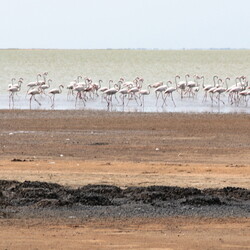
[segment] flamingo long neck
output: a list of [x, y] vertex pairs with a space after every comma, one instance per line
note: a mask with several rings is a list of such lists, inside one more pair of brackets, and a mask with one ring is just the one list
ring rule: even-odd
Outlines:
[[200, 85], [199, 82], [200, 77], [197, 76], [196, 79], [196, 86], [198, 87]]
[[240, 81], [241, 87], [245, 89], [246, 84], [245, 79], [245, 78], [243, 75], [240, 79]]
[[221, 87], [223, 84], [222, 79], [218, 79], [217, 84], [218, 87]]
[[81, 78], [82, 80], [82, 76], [78, 76], [77, 79], [77, 83], [81, 82], [80, 81]]
[[43, 74], [44, 83], [46, 83], [46, 75], [48, 74]]
[[143, 83], [143, 79], [139, 79], [139, 81], [137, 82], [137, 86], [140, 90], [142, 87]]
[[39, 77], [41, 77], [41, 75], [39, 73], [37, 76], [37, 83], [39, 81]]
[[227, 81], [230, 81], [230, 78], [228, 77], [225, 79], [226, 89], [228, 89], [228, 85]]
[[202, 79], [202, 87], [205, 88], [205, 85], [204, 76], [201, 76], [200, 79]]
[[12, 84], [11, 82], [12, 86], [14, 85], [14, 81], [17, 79], [13, 78], [11, 80]]
[[216, 77], [218, 81], [218, 76], [216, 75], [213, 77], [214, 87], [216, 86]]
[[111, 87], [111, 83], [113, 83], [113, 80], [109, 80], [109, 90]]
[[180, 76], [179, 75], [175, 76], [175, 78], [176, 90], [178, 87], [177, 78], [181, 79], [180, 78]]
[[20, 92], [21, 88], [22, 80], [21, 82], [19, 79], [18, 84], [18, 89]]
[[114, 89], [119, 90], [119, 86], [116, 82], [114, 85]]
[[99, 88], [101, 88], [101, 85], [103, 81], [101, 80], [99, 80]]
[[50, 88], [50, 84], [52, 81], [53, 80], [49, 79], [47, 85], [48, 83], [48, 88]]
[[150, 93], [151, 87], [150, 83], [147, 87], [148, 91], [149, 95]]
[[198, 78], [200, 78], [196, 75], [194, 75], [194, 81], [196, 86], [198, 86]]
[[239, 82], [240, 84], [240, 81], [239, 77], [236, 77], [235, 82], [235, 83], [237, 87]]

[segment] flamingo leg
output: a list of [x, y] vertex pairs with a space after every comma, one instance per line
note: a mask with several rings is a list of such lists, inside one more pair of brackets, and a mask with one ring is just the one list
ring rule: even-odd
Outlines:
[[164, 99], [163, 97], [163, 102], [162, 106], [163, 108], [164, 104], [167, 106], [166, 102], [167, 96], [167, 95], [166, 93]]
[[31, 103], [33, 95], [31, 95], [30, 100], [30, 110], [31, 108]]
[[[165, 99], [162, 91], [161, 94], [161, 95], [163, 103], [164, 103], [164, 99]], [[162, 105], [163, 107], [163, 104]]]
[[246, 97], [246, 108], [248, 106], [248, 102], [250, 98], [250, 95], [248, 99]]
[[[140, 102], [141, 102], [140, 106], [143, 106], [144, 102], [144, 95], [140, 95], [139, 98]], [[142, 97], [142, 101], [141, 99]]]
[[79, 97], [79, 92], [77, 92], [75, 102], [75, 108], [77, 104], [78, 95]]
[[119, 104], [119, 100], [117, 98], [116, 94], [114, 94], [115, 98], [116, 99], [118, 104]]
[[183, 88], [181, 91], [181, 99], [185, 98], [184, 97], [184, 95], [183, 95], [185, 90]]
[[55, 102], [55, 94], [53, 95], [53, 99], [52, 106], [50, 107], [54, 108]]
[[203, 102], [207, 101], [207, 92], [206, 90], [202, 101]]
[[41, 104], [35, 97], [34, 95], [34, 99], [41, 107]]
[[156, 106], [157, 106], [160, 93], [158, 95], [156, 91]]
[[12, 93], [10, 93], [9, 98], [9, 109], [11, 106], [11, 97]]
[[14, 108], [14, 93], [12, 93], [12, 108]]
[[123, 95], [119, 97], [122, 99], [122, 106], [124, 106], [125, 96], [125, 94], [121, 94]]
[[176, 108], [176, 105], [173, 98], [173, 94], [171, 92], [170, 94], [171, 98], [174, 105]]
[[83, 95], [81, 99], [85, 107], [85, 105], [86, 99], [84, 95]]
[[132, 98], [128, 98], [127, 107], [129, 103], [131, 99]]
[[25, 98], [25, 100], [27, 96], [29, 91], [31, 88], [32, 87], [29, 87], [26, 93]]

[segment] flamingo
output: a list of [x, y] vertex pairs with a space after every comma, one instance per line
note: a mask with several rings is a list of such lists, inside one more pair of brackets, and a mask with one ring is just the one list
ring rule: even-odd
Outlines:
[[41, 92], [42, 93], [46, 95], [47, 95], [45, 92], [45, 90], [50, 88], [50, 84], [52, 81], [50, 78], [47, 82], [47, 84], [44, 84], [40, 86]]
[[101, 100], [102, 102], [105, 94], [104, 93], [104, 92], [109, 89], [111, 88], [111, 84], [113, 83], [113, 80], [109, 80], [108, 84], [108, 88], [107, 86], [101, 87], [99, 89], [100, 92], [102, 92], [102, 96]]
[[145, 107], [144, 106], [144, 96], [146, 95], [150, 95], [150, 90], [151, 86], [150, 83], [147, 87], [147, 89], [141, 89], [139, 92], [139, 98], [142, 96], [141, 106]]
[[49, 92], [49, 94], [52, 94], [53, 98], [51, 98], [52, 103], [51, 107], [54, 108], [55, 100], [55, 95], [57, 94], [61, 94], [62, 92], [62, 88], [64, 88], [64, 86], [62, 85], [60, 85], [59, 88], [51, 89]]
[[85, 107], [85, 102], [86, 100], [84, 94], [83, 94], [86, 88], [85, 86], [80, 84], [81, 85], [76, 84], [73, 88], [73, 90], [77, 92], [75, 102], [75, 106], [76, 106], [78, 98], [80, 98], [82, 101]]
[[9, 85], [8, 91], [10, 92], [9, 99], [9, 109], [11, 106], [11, 100], [12, 102], [12, 107], [14, 107], [14, 93], [16, 93], [20, 91], [21, 89], [21, 85], [22, 81], [20, 80], [19, 79], [18, 84], [14, 84], [14, 82], [15, 78], [12, 78], [12, 84]]
[[92, 84], [92, 88], [94, 95], [96, 95], [98, 98], [99, 94], [98, 96], [98, 91], [101, 87], [101, 85], [103, 81], [101, 80], [99, 80], [98, 83], [92, 83], [91, 86]]
[[160, 95], [161, 95], [163, 100], [163, 93], [168, 87], [168, 85], [166, 84], [164, 85], [162, 85], [158, 87], [155, 89], [156, 99], [156, 106], [158, 102], [158, 100]]
[[[170, 96], [175, 107], [176, 107], [176, 105], [173, 98], [173, 92], [177, 90], [177, 86], [176, 84], [176, 88], [172, 87], [168, 87], [164, 92], [165, 96], [164, 101], [162, 105], [162, 107], [165, 103], [167, 96]], [[169, 80], [168, 82], [172, 84], [171, 80], [170, 82]]]
[[113, 83], [113, 80], [109, 80], [108, 84], [108, 88], [107, 86], [103, 87], [101, 87], [100, 86], [99, 91], [103, 93], [104, 92], [110, 88], [111, 88], [111, 83]]
[[222, 83], [222, 79], [217, 79], [217, 83], [216, 84], [215, 78], [216, 78], [218, 77], [214, 77], [214, 86], [208, 90], [207, 91], [207, 92], [210, 96], [211, 102], [212, 100], [212, 106], [213, 104], [213, 100], [214, 102], [213, 97], [214, 92], [217, 88], [221, 87], [220, 82]]
[[[189, 93], [188, 94], [189, 99], [192, 93], [192, 95], [193, 99], [195, 94], [193, 91], [195, 87], [196, 89], [197, 90], [198, 85], [198, 81], [197, 81], [199, 77], [196, 75], [193, 76], [194, 80], [192, 81], [188, 81], [186, 84], [187, 89], [184, 94], [185, 94]], [[195, 91], [197, 92], [199, 91]]]
[[68, 92], [67, 95], [67, 100], [69, 100], [69, 96], [71, 95], [74, 96], [73, 89], [74, 91], [74, 88], [77, 84], [77, 80], [75, 80], [71, 82], [67, 85]]
[[250, 90], [248, 89], [244, 90], [239, 92], [239, 96], [242, 97], [244, 102], [245, 102], [246, 106], [248, 105], [248, 101], [247, 96], [250, 95]]
[[128, 89], [128, 95], [130, 95], [130, 99], [129, 97], [128, 101], [127, 106], [129, 102], [129, 101], [134, 98], [134, 100], [136, 100], [137, 105], [138, 103], [137, 98], [139, 97], [135, 94], [138, 93], [140, 91], [140, 87], [139, 86], [135, 86], [133, 87]]
[[[43, 80], [39, 80], [37, 83], [38, 86], [42, 86], [42, 85], [46, 84], [46, 77], [48, 74], [48, 72], [44, 72], [43, 75]], [[40, 76], [41, 76], [41, 75], [40, 74]]]
[[79, 82], [81, 81], [79, 80], [84, 78], [82, 76], [78, 76], [77, 79], [77, 84], [80, 85], [85, 85], [86, 84], [86, 76], [84, 79], [85, 81], [83, 82]]
[[217, 100], [218, 98], [218, 106], [220, 103], [221, 102], [225, 105], [224, 101], [221, 100], [220, 97], [222, 93], [227, 92], [225, 91], [229, 88], [228, 87], [227, 81], [231, 79], [228, 77], [225, 79], [226, 88], [225, 88], [222, 86], [218, 87], [215, 89], [214, 89], [213, 93], [218, 93]]
[[122, 99], [122, 104], [124, 107], [124, 100], [126, 95], [127, 97], [129, 88], [127, 87], [125, 87], [121, 89], [117, 92], [120, 94], [120, 98]]
[[[109, 108], [111, 104], [112, 107], [112, 96], [113, 96], [117, 97], [115, 95], [119, 90], [119, 85], [117, 84], [115, 84], [114, 87], [111, 88], [106, 90], [105, 92], [104, 90], [104, 93], [106, 96], [105, 100], [106, 98], [108, 108]], [[117, 98], [115, 99], [119, 102]]]
[[163, 86], [163, 81], [160, 81], [153, 84], [150, 84], [150, 87], [153, 88], [157, 88], [161, 86], [162, 84]]
[[41, 78], [41, 74], [37, 74], [37, 81], [31, 82], [30, 81], [27, 85], [28, 89], [26, 95], [26, 97], [30, 89], [35, 87], [38, 86], [39, 78], [40, 76]]
[[14, 86], [15, 84], [13, 83], [17, 80], [14, 78], [11, 79], [11, 84], [8, 85], [8, 88], [10, 88]]
[[202, 86], [205, 93], [204, 94], [203, 100], [202, 102], [206, 101], [207, 99], [207, 95], [209, 90], [214, 87], [216, 86], [216, 78], [218, 81], [218, 76], [216, 75], [214, 75], [213, 78], [214, 85], [209, 84], [207, 85], [204, 84], [204, 80], [204, 76], [201, 77], [202, 80], [203, 78], [203, 81]]
[[249, 97], [247, 100], [246, 98], [246, 107], [248, 104], [248, 102], [250, 98], [250, 93], [250, 89], [249, 89], [247, 94]]
[[189, 74], [186, 74], [185, 77], [185, 81], [179, 81], [178, 84], [176, 79], [179, 78], [180, 80], [180, 76], [178, 74], [175, 78], [175, 81], [177, 85], [177, 90], [180, 89], [181, 93], [181, 99], [183, 99], [186, 88], [188, 81]]
[[41, 105], [41, 103], [34, 97], [37, 95], [41, 94], [41, 89], [39, 88], [34, 88], [28, 91], [28, 95], [31, 95], [30, 100], [30, 110], [31, 108], [31, 102], [33, 98], [34, 98], [34, 99], [39, 105], [40, 107]]
[[[244, 86], [242, 84], [241, 78], [243, 77], [237, 77], [235, 80], [236, 84], [230, 87], [227, 91], [229, 93], [228, 100], [229, 102], [230, 100], [231, 105], [235, 102], [236, 105], [240, 104], [239, 103], [239, 92], [240, 92], [244, 90]], [[237, 81], [238, 80], [240, 81]]]
[[[122, 85], [122, 89], [124, 87], [132, 86], [133, 87], [138, 86], [138, 82], [142, 79], [140, 77], [136, 77], [133, 81], [129, 81], [125, 82], [123, 78], [120, 78], [119, 83], [120, 81]], [[143, 82], [143, 79], [142, 80]]]
[[[18, 81], [18, 83], [13, 83], [12, 81], [11, 85], [8, 86], [11, 87], [9, 86], [15, 87], [19, 87], [19, 83], [23, 83], [23, 78], [20, 77]], [[16, 79], [14, 78], [13, 78], [14, 80]]]

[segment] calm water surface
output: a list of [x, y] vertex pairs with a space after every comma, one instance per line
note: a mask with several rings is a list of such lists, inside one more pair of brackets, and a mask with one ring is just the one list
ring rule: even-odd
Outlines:
[[[62, 95], [56, 97], [55, 109], [107, 109], [107, 104], [99, 98], [95, 100], [88, 100], [85, 107], [80, 103], [75, 107], [74, 99], [67, 100], [67, 93], [66, 86], [79, 75], [91, 77], [96, 83], [99, 79], [103, 79], [103, 86], [107, 86], [110, 79], [118, 81], [120, 77], [124, 77], [128, 82], [138, 76], [144, 78], [145, 85], [160, 81], [174, 80], [175, 75], [180, 75], [182, 81], [188, 72], [191, 76], [195, 74], [205, 76], [205, 84], [212, 84], [212, 79], [214, 75], [218, 75], [222, 79], [229, 77], [232, 79], [230, 83], [233, 86], [235, 77], [245, 75], [249, 80], [250, 72], [250, 50], [192, 50], [172, 51], [150, 50], [0, 50], [0, 109], [9, 109], [8, 91], [7, 90], [13, 76], [17, 79], [20, 77], [24, 78], [24, 83], [18, 97], [15, 97], [15, 109], [29, 109], [29, 97], [24, 98], [27, 90], [26, 84], [31, 81], [35, 81], [37, 73], [49, 72], [48, 78], [53, 80], [51, 88], [57, 87], [61, 84], [65, 85]], [[138, 106], [134, 100], [130, 101], [128, 105], [123, 106], [114, 99], [112, 111], [124, 111], [165, 112], [241, 112], [250, 113], [250, 107], [245, 107], [243, 104], [237, 107], [228, 104], [226, 96], [221, 96], [225, 103], [211, 105], [211, 100], [203, 104], [202, 99], [204, 94], [201, 87], [196, 98], [187, 98], [181, 99], [179, 93], [174, 93], [174, 97], [176, 104], [175, 108], [172, 102], [168, 101], [168, 106], [161, 107], [161, 100], [156, 107], [155, 95], [152, 90], [150, 96], [145, 96], [145, 107]], [[50, 101], [48, 97], [39, 97], [42, 104], [40, 108], [36, 103], [32, 103], [32, 108], [37, 109], [50, 109]]]

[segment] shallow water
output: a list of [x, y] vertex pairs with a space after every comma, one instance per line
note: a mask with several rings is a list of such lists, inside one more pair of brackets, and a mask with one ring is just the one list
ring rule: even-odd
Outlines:
[[[230, 85], [234, 85], [234, 79], [238, 76], [249, 76], [250, 62], [250, 50], [184, 50], [180, 51], [140, 50], [0, 50], [0, 109], [9, 109], [9, 94], [7, 90], [12, 78], [24, 77], [24, 83], [20, 92], [19, 97], [15, 96], [14, 108], [19, 109], [30, 109], [29, 97], [25, 97], [28, 82], [35, 81], [37, 73], [49, 72], [48, 78], [53, 80], [51, 88], [57, 87], [62, 83], [65, 87], [61, 95], [56, 96], [55, 105], [55, 109], [89, 109], [108, 110], [107, 103], [100, 98], [94, 100], [88, 99], [85, 106], [80, 102], [75, 106], [74, 96], [67, 101], [67, 91], [66, 86], [79, 75], [90, 77], [96, 83], [99, 79], [103, 79], [103, 86], [107, 86], [110, 79], [117, 83], [120, 77], [124, 77], [127, 81], [131, 81], [137, 76], [144, 78], [144, 83], [145, 87], [149, 84], [159, 81], [163, 81], [174, 80], [175, 75], [179, 74], [183, 80], [186, 73], [192, 75], [196, 74], [205, 76], [205, 84], [212, 84], [212, 79], [215, 74], [224, 80], [227, 76], [231, 78]], [[201, 87], [200, 90], [195, 98], [187, 98], [181, 99], [179, 93], [175, 92], [174, 97], [176, 108], [169, 98], [166, 106], [162, 107], [162, 102], [161, 98], [156, 106], [155, 92], [152, 89], [150, 95], [145, 97], [145, 103], [144, 107], [137, 105], [136, 101], [132, 100], [123, 106], [120, 98], [118, 96], [119, 104], [114, 98], [113, 106], [108, 109], [114, 111], [139, 112], [219, 112], [225, 113], [238, 112], [250, 113], [250, 108], [245, 106], [243, 103], [238, 106], [230, 105], [227, 100], [227, 96], [222, 96], [223, 103], [212, 105], [211, 100], [202, 103], [202, 99], [204, 94]], [[47, 96], [38, 98], [42, 105], [41, 106], [32, 100], [31, 109], [51, 109], [51, 101]]]

